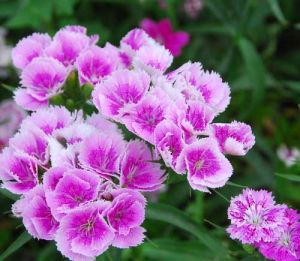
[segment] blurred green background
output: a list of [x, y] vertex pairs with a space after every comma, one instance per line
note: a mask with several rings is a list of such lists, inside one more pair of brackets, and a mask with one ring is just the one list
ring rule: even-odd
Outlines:
[[[174, 29], [187, 31], [191, 37], [189, 45], [183, 49], [182, 55], [174, 60], [173, 68], [189, 60], [201, 62], [205, 69], [218, 71], [231, 87], [232, 97], [230, 106], [215, 122], [243, 121], [251, 125], [256, 137], [256, 144], [246, 157], [234, 157], [230, 158], [234, 168], [234, 175], [231, 181], [237, 184], [254, 188], [265, 188], [273, 191], [278, 202], [285, 203], [296, 209], [300, 209], [299, 163], [289, 169], [279, 160], [276, 151], [282, 143], [300, 148], [300, 119], [299, 114], [300, 92], [300, 0], [203, 0], [203, 7], [193, 19], [184, 9], [185, 0], [168, 0], [164, 1], [146, 0], [0, 0], [0, 26], [6, 29], [6, 44], [13, 46], [21, 38], [36, 31], [47, 32], [52, 35], [62, 26], [70, 24], [79, 24], [87, 27], [89, 34], [96, 33], [100, 35], [100, 46], [109, 41], [117, 45], [121, 38], [129, 30], [138, 26], [140, 21], [146, 17], [158, 20], [168, 17], [172, 22]], [[223, 197], [228, 198], [239, 193], [243, 188], [230, 184], [211, 194], [191, 191], [186, 181], [173, 175], [168, 179], [166, 191], [161, 194], [158, 199], [159, 204], [150, 205], [147, 212], [148, 217], [145, 223], [148, 237], [143, 245], [129, 250], [121, 251], [111, 250], [96, 260], [160, 260], [164, 261], [239, 260], [263, 260], [257, 254], [235, 242], [230, 240], [224, 229], [228, 224], [226, 211], [229, 204]], [[0, 254], [24, 231], [21, 221], [11, 216], [10, 207], [13, 201], [0, 194]], [[43, 241], [31, 240], [6, 260], [32, 261], [64, 260], [57, 252], [54, 244]], [[12, 66], [0, 68], [0, 100], [13, 96], [2, 84], [17, 86], [19, 80]], [[296, 175], [292, 180], [288, 178], [290, 174]], [[280, 178], [276, 173], [283, 174]]]

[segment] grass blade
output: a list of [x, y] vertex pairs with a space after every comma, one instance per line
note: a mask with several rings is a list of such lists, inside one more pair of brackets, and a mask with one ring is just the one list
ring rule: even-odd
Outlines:
[[32, 237], [25, 231], [7, 248], [1, 255], [0, 258], [1, 261], [6, 259], [8, 257], [15, 252], [29, 241]]

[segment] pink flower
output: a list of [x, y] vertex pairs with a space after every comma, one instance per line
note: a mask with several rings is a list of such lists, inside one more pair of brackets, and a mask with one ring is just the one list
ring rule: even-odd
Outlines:
[[145, 140], [154, 145], [154, 131], [157, 125], [164, 119], [166, 111], [166, 102], [168, 101], [163, 101], [154, 95], [148, 93], [143, 99], [140, 103], [133, 108], [131, 113], [125, 120], [126, 127], [140, 137]]
[[62, 217], [72, 209], [94, 200], [97, 198], [100, 183], [100, 179], [98, 175], [92, 172], [87, 171], [78, 169], [68, 170], [67, 169], [64, 173], [62, 168], [55, 168], [51, 169], [44, 174], [44, 183], [46, 194], [47, 202], [54, 216], [57, 220], [61, 220]]
[[113, 73], [109, 76], [101, 83], [97, 85], [93, 93], [93, 101], [97, 108], [101, 111], [104, 116], [111, 117], [114, 119], [119, 119], [117, 118], [126, 115], [130, 111], [132, 106], [138, 103], [143, 97], [149, 88], [150, 83], [150, 79], [148, 75], [144, 72], [138, 71], [121, 70]]
[[25, 112], [12, 100], [5, 100], [0, 103], [0, 152], [8, 143], [8, 141], [18, 129], [22, 121], [25, 117]]
[[178, 56], [181, 54], [181, 50], [184, 46], [188, 44], [189, 40], [189, 34], [183, 31], [174, 32], [171, 23], [169, 19], [164, 19], [158, 22], [156, 22], [150, 19], [146, 18], [142, 20], [140, 24], [141, 28], [145, 30], [149, 35], [157, 41], [162, 44], [170, 51], [173, 56]]
[[54, 218], [51, 213], [50, 209], [46, 203], [44, 191], [41, 185], [39, 185], [27, 193], [19, 200], [14, 204], [13, 209], [14, 214], [18, 217], [22, 217], [24, 225], [27, 230], [34, 238], [48, 240], [53, 240], [59, 224]]
[[123, 189], [113, 192], [114, 199], [111, 206], [106, 213], [108, 221], [110, 225], [114, 230], [116, 234], [116, 239], [113, 243], [114, 246], [122, 248], [139, 245], [143, 241], [144, 237], [143, 235], [144, 229], [140, 228], [140, 226], [143, 222], [145, 218], [145, 198], [139, 193], [132, 190]]
[[51, 40], [50, 35], [46, 34], [33, 33], [33, 34], [19, 41], [15, 48], [12, 51], [12, 57], [14, 66], [18, 68], [19, 69], [24, 69], [34, 58], [42, 56], [45, 48], [50, 44]]
[[285, 217], [287, 220], [281, 224], [281, 228], [279, 234], [279, 238], [274, 241], [270, 242], [265, 242], [263, 241], [259, 243], [259, 250], [266, 258], [277, 261], [296, 261], [300, 259], [300, 223], [299, 221], [300, 217], [299, 213], [295, 210], [286, 208], [285, 211]]
[[[15, 94], [15, 99], [17, 103], [27, 109], [31, 110], [36, 109], [36, 104], [41, 104], [41, 106], [48, 102], [48, 99], [57, 94], [60, 90], [66, 79], [67, 75], [67, 70], [61, 63], [54, 59], [50, 58], [41, 57], [35, 59], [22, 71], [21, 80], [22, 87], [27, 89], [16, 90], [18, 91]], [[34, 102], [31, 104], [26, 97], [26, 95], [31, 97]]]
[[277, 153], [278, 157], [284, 162], [287, 167], [290, 167], [296, 164], [297, 160], [300, 158], [300, 153], [299, 149], [298, 149], [294, 147], [293, 148], [289, 148], [285, 145], [283, 144], [278, 148]]
[[262, 240], [265, 242], [273, 242], [278, 236], [278, 232], [281, 225], [285, 222], [284, 217], [285, 209], [286, 207], [282, 205], [275, 205], [273, 197], [271, 193], [264, 190], [255, 191], [251, 189], [244, 189], [243, 193], [231, 199], [230, 205], [228, 209], [228, 217], [232, 223], [227, 230], [227, 231], [232, 239], [239, 239], [244, 244], [249, 244], [258, 243]]
[[120, 43], [121, 47], [121, 51], [122, 50], [130, 57], [132, 57], [141, 47], [154, 44], [154, 42], [149, 36], [146, 32], [140, 29], [134, 29], [130, 31], [122, 38], [122, 39]]
[[164, 180], [164, 173], [160, 168], [160, 164], [152, 162], [150, 162], [156, 159], [152, 156], [152, 152], [149, 148], [144, 142], [135, 140], [131, 141], [127, 144], [124, 156], [121, 162], [121, 169], [120, 184], [122, 187], [129, 188], [142, 191], [153, 191], [157, 190], [161, 187]]
[[192, 188], [205, 192], [209, 192], [208, 188], [216, 188], [224, 186], [232, 174], [232, 167], [230, 163], [220, 151], [217, 144], [213, 139], [209, 138], [203, 138], [187, 146], [184, 150], [182, 156], [186, 165], [188, 172], [188, 180]]
[[72, 66], [81, 52], [97, 42], [98, 39], [94, 37], [91, 38], [86, 35], [86, 30], [84, 27], [72, 26], [68, 26], [63, 28], [56, 33], [53, 40], [50, 45], [46, 48], [45, 53], [46, 55], [54, 58], [59, 61], [66, 66]]
[[14, 137], [10, 139], [9, 143], [11, 147], [15, 149], [16, 151], [29, 158], [41, 166], [46, 165], [49, 159], [48, 148], [48, 143], [46, 137], [44, 133], [38, 129], [21, 129]]
[[211, 127], [212, 136], [217, 140], [222, 152], [233, 155], [242, 156], [246, 154], [253, 146], [255, 143], [255, 138], [253, 134], [250, 126], [244, 123], [235, 121], [229, 124], [212, 124]]
[[156, 148], [159, 152], [164, 160], [166, 165], [174, 169], [178, 173], [180, 174], [186, 171], [184, 167], [179, 168], [178, 159], [185, 145], [183, 138], [184, 134], [183, 132], [176, 124], [169, 120], [164, 120], [159, 123], [155, 129], [154, 133], [155, 139], [155, 144]]
[[79, 78], [81, 85], [86, 83], [90, 83], [94, 85], [98, 83], [106, 76], [112, 73], [117, 68], [117, 64], [118, 60], [108, 51], [101, 47], [93, 46], [88, 49], [84, 50], [79, 56], [76, 62], [76, 66], [78, 70]]
[[133, 65], [137, 68], [144, 70], [150, 74], [151, 75], [159, 75], [165, 72], [170, 66], [172, 62], [173, 58], [169, 51], [164, 48], [164, 47], [157, 44], [155, 45], [147, 45], [140, 48], [137, 52], [135, 56], [133, 61]]
[[97, 132], [85, 139], [82, 145], [79, 156], [79, 160], [82, 165], [86, 168], [96, 171], [101, 175], [113, 175], [118, 172], [119, 166], [120, 158], [124, 152], [125, 144], [119, 135], [113, 134], [109, 135], [102, 133]]
[[189, 101], [185, 116], [185, 118], [181, 123], [184, 129], [192, 135], [196, 135], [203, 134], [206, 132], [209, 125], [212, 121], [214, 119], [215, 115], [214, 111], [208, 106], [198, 101]]
[[174, 87], [180, 90], [187, 100], [194, 100], [200, 102], [204, 102], [214, 110], [215, 114], [218, 114], [224, 111], [228, 105], [230, 101], [230, 89], [227, 83], [224, 83], [218, 73], [211, 72], [211, 73], [203, 71], [202, 67], [200, 63], [192, 63], [188, 62], [176, 70], [168, 74], [168, 79], [174, 82]]
[[76, 119], [80, 119], [80, 117], [75, 113], [71, 114], [65, 107], [54, 106], [50, 106], [50, 107], [38, 110], [39, 111], [34, 112], [23, 121], [21, 125], [21, 128], [29, 129], [33, 127], [33, 126], [36, 127], [41, 130], [46, 134], [48, 135], [52, 135], [52, 132], [55, 130], [67, 127], [71, 125]]
[[58, 230], [55, 239], [57, 243], [57, 248], [63, 255], [72, 260], [79, 260], [90, 261], [95, 260], [95, 257], [106, 251], [113, 241], [114, 235], [112, 228], [110, 228], [104, 219], [102, 213], [107, 206], [107, 202], [98, 201], [79, 208], [77, 208], [71, 211], [65, 216], [61, 220], [59, 229]]
[[3, 182], [2, 187], [16, 194], [22, 194], [30, 190], [35, 187], [38, 183], [38, 171], [36, 163], [28, 158], [17, 153], [10, 148], [5, 148], [0, 155], [0, 180]]

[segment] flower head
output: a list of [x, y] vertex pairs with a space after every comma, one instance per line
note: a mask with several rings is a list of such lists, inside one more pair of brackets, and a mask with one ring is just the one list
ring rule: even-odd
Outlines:
[[150, 86], [150, 78], [145, 72], [139, 71], [120, 70], [113, 73], [97, 86], [93, 93], [93, 99], [95, 106], [101, 111], [104, 116], [111, 117], [115, 119], [122, 116], [126, 114], [130, 111], [132, 105], [137, 104], [143, 97], [149, 88]]
[[38, 173], [37, 164], [32, 160], [27, 157], [16, 152], [12, 149], [8, 147], [4, 149], [0, 156], [0, 167], [1, 165], [0, 174], [0, 179], [2, 182], [2, 187], [16, 194], [22, 194], [30, 190], [35, 187], [38, 183]]
[[95, 46], [93, 46], [88, 49], [84, 50], [79, 56], [76, 62], [76, 66], [78, 70], [80, 83], [82, 84], [89, 83], [94, 85], [98, 83], [106, 76], [110, 74], [117, 68], [118, 64], [116, 59], [109, 51], [102, 48]]
[[242, 156], [246, 154], [253, 146], [255, 142], [255, 138], [251, 131], [251, 127], [247, 124], [234, 121], [229, 124], [212, 124], [212, 132], [214, 136], [218, 142], [222, 152], [225, 153]]
[[[65, 67], [59, 62], [52, 58], [40, 57], [35, 59], [22, 71], [21, 78], [21, 82], [23, 89], [19, 89], [15, 94], [15, 98], [17, 103], [22, 106], [26, 109], [32, 110], [36, 109], [36, 104], [41, 104], [41, 106], [48, 103], [48, 99], [57, 94], [60, 90], [66, 79], [67, 75], [67, 71]], [[29, 97], [34, 101], [32, 104], [28, 103], [28, 99], [25, 95]]]
[[299, 149], [295, 148], [296, 147], [290, 148], [286, 147], [284, 144], [280, 146], [277, 151], [277, 154], [279, 158], [280, 159], [284, 162], [287, 167], [290, 167], [294, 165], [299, 157], [300, 157], [300, 153]]
[[186, 147], [182, 155], [188, 171], [188, 180], [192, 188], [197, 189], [201, 191], [208, 192], [209, 188], [223, 187], [232, 174], [232, 167], [230, 163], [220, 151], [216, 143], [213, 139], [209, 138], [203, 138], [187, 146]]
[[13, 48], [12, 53], [13, 65], [19, 69], [24, 69], [34, 58], [42, 56], [45, 48], [50, 44], [51, 40], [50, 35], [46, 34], [33, 33], [33, 34], [19, 41], [15, 48]]
[[27, 193], [19, 200], [14, 204], [13, 209], [14, 214], [23, 218], [23, 222], [28, 232], [34, 237], [38, 239], [53, 240], [57, 229], [58, 229], [59, 224], [53, 216], [46, 202], [44, 190], [40, 184]]
[[161, 186], [164, 180], [164, 174], [160, 167], [159, 163], [151, 162], [156, 159], [152, 156], [152, 152], [148, 146], [144, 142], [135, 140], [129, 142], [126, 147], [125, 151], [124, 156], [121, 162], [120, 178], [120, 182], [121, 186], [126, 188], [130, 188], [142, 191], [151, 191], [158, 190]]
[[95, 257], [106, 251], [113, 241], [114, 235], [113, 229], [107, 224], [102, 214], [103, 211], [107, 206], [106, 202], [99, 201], [79, 208], [77, 208], [70, 212], [62, 218], [60, 225], [55, 238], [57, 243], [57, 246], [63, 255], [73, 260], [94, 260]]
[[231, 200], [230, 206], [228, 209], [228, 216], [231, 222], [231, 224], [227, 230], [231, 238], [241, 240], [243, 244], [251, 244], [258, 243], [262, 240], [266, 242], [271, 242], [276, 238], [281, 225], [285, 222], [284, 220], [285, 206], [275, 205], [273, 197], [271, 193], [264, 190], [255, 191], [251, 189], [245, 189], [242, 194], [235, 197]]

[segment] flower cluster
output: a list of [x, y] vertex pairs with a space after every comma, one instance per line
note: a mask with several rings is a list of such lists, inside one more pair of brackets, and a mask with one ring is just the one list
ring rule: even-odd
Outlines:
[[7, 145], [9, 140], [17, 131], [20, 126], [21, 123], [25, 116], [25, 113], [23, 109], [16, 105], [16, 103], [12, 100], [5, 100], [0, 103], [0, 151]]
[[162, 46], [152, 42], [143, 31], [136, 29], [128, 33], [121, 42], [126, 48], [132, 52], [132, 62], [130, 68], [125, 68], [114, 71], [95, 86], [93, 93], [93, 102], [97, 108], [103, 115], [111, 120], [125, 125], [128, 130], [155, 147], [167, 166], [179, 174], [188, 173], [188, 180], [192, 188], [206, 192], [211, 188], [223, 187], [232, 174], [232, 166], [223, 154], [244, 156], [254, 144], [255, 140], [250, 127], [246, 123], [234, 122], [227, 124], [212, 123], [215, 117], [225, 110], [230, 101], [230, 89], [217, 73], [204, 71], [200, 63], [193, 63], [189, 62], [174, 71], [166, 73], [172, 62], [173, 56]]
[[[234, 121], [230, 123], [213, 123], [214, 118], [224, 111], [230, 102], [230, 88], [217, 73], [205, 71], [199, 63], [188, 62], [176, 70], [168, 71], [174, 58], [171, 53], [179, 54], [181, 46], [164, 46], [157, 42], [142, 29], [133, 29], [122, 38], [119, 48], [108, 43], [103, 47], [96, 46], [98, 36], [88, 36], [83, 26], [67, 26], [56, 33], [53, 38], [46, 34], [35, 33], [21, 40], [13, 50], [13, 62], [21, 71], [21, 87], [16, 90], [15, 99], [18, 104], [34, 112], [22, 122], [20, 130], [9, 142], [9, 147], [5, 148], [0, 156], [0, 177], [3, 188], [22, 196], [13, 206], [14, 215], [22, 218], [24, 225], [31, 235], [39, 239], [54, 240], [63, 255], [73, 260], [92, 260], [111, 246], [125, 248], [138, 245], [143, 241], [145, 229], [141, 226], [144, 220], [146, 200], [141, 193], [156, 191], [161, 188], [169, 168], [181, 175], [186, 174], [191, 188], [206, 192], [211, 188], [223, 187], [232, 174], [233, 169], [225, 154], [244, 156], [256, 142], [248, 124]], [[83, 107], [95, 105], [99, 112], [91, 115], [82, 109], [70, 112], [64, 107], [56, 106], [45, 107], [59, 98], [76, 103], [84, 93]], [[121, 130], [130, 131], [134, 139], [125, 141]], [[85, 89], [92, 90], [92, 95], [85, 93]], [[167, 28], [173, 37], [178, 35]], [[69, 89], [72, 84], [78, 89]]]
[[259, 250], [266, 258], [278, 261], [296, 261], [300, 259], [300, 214], [295, 210], [289, 208], [285, 205], [280, 205], [276, 204], [271, 193], [264, 190], [256, 191], [249, 189], [245, 189], [242, 194], [237, 196], [232, 199], [228, 211], [228, 216], [231, 222], [231, 224], [227, 230], [227, 231], [232, 239], [238, 239], [244, 244], [250, 244], [259, 249]]
[[138, 140], [124, 141], [120, 131], [115, 124], [105, 119], [99, 114], [94, 114], [84, 119], [80, 111], [72, 113], [62, 107], [57, 106], [39, 110], [27, 117], [22, 123], [19, 131], [9, 142], [9, 147], [5, 148], [0, 156], [0, 178], [2, 182], [2, 186], [13, 193], [21, 195], [21, 197], [13, 206], [14, 215], [21, 218], [28, 232], [35, 238], [47, 240], [55, 240], [59, 250], [65, 256], [73, 260], [92, 260], [110, 247], [126, 248], [140, 244], [143, 240], [145, 229], [141, 226], [145, 217], [145, 207], [146, 201], [141, 192], [148, 191], [154, 191], [160, 189], [165, 178], [157, 159], [145, 142]]

